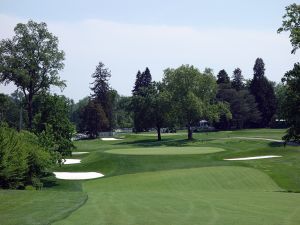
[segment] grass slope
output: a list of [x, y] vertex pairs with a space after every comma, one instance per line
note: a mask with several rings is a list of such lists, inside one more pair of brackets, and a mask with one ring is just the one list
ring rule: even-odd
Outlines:
[[221, 224], [226, 225], [241, 224], [245, 225], [256, 224], [266, 225], [279, 224], [300, 224], [299, 205], [300, 195], [280, 192], [280, 188], [265, 174], [255, 169], [239, 167], [206, 167], [195, 169], [186, 169], [143, 173], [119, 176], [86, 182], [83, 187], [89, 194], [89, 199], [85, 205], [64, 220], [55, 223], [55, 225], [83, 224], [104, 225], [134, 224], [153, 225], [161, 225]]
[[84, 204], [87, 199], [87, 194], [80, 192], [73, 192], [51, 191], [15, 191], [12, 190], [8, 191], [0, 191], [0, 225], [16, 225], [20, 224], [25, 225], [40, 225], [49, 224], [57, 220], [61, 220], [67, 216], [72, 212]]

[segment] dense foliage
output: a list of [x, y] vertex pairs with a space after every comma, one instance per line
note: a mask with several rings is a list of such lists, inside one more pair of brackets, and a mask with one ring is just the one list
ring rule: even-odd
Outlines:
[[300, 5], [298, 5], [295, 3], [286, 7], [286, 13], [283, 17], [282, 27], [281, 27], [278, 29], [278, 33], [280, 33], [284, 31], [289, 31], [290, 33], [289, 38], [290, 36], [290, 41], [293, 47], [292, 53], [295, 53], [298, 48], [299, 50], [300, 46]]
[[253, 79], [251, 81], [249, 89], [250, 89], [250, 93], [254, 96], [258, 105], [258, 110], [260, 111], [261, 115], [261, 121], [259, 121], [259, 123], [258, 127], [265, 127], [269, 126], [272, 119], [276, 111], [276, 98], [274, 89], [273, 85], [265, 76], [265, 65], [262, 59], [261, 58], [257, 58], [253, 69], [254, 73]]
[[202, 119], [206, 119], [210, 121], [218, 121], [221, 114], [231, 117], [231, 115], [227, 105], [220, 102], [214, 102], [217, 90], [217, 84], [215, 78], [209, 69], [201, 73], [198, 69], [193, 66], [187, 65], [183, 65], [175, 69], [166, 69], [164, 72], [164, 76], [163, 81], [166, 86], [167, 91], [171, 97], [173, 109], [176, 113], [174, 115], [180, 123], [185, 125], [188, 130], [188, 139], [192, 140], [192, 127]]
[[289, 126], [290, 126], [288, 130], [286, 135], [283, 138], [284, 140], [289, 141], [296, 141], [300, 142], [300, 64], [298, 63], [297, 62], [292, 70], [287, 72], [283, 78], [282, 80], [286, 86], [285, 94], [285, 98], [283, 102], [282, 101], [282, 106], [284, 109], [283, 114], [286, 119]]
[[33, 110], [32, 106], [34, 97], [47, 90], [53, 85], [61, 87], [65, 86], [64, 82], [59, 79], [58, 72], [65, 66], [62, 62], [64, 59], [64, 52], [58, 49], [58, 39], [48, 31], [46, 23], [37, 23], [31, 20], [26, 24], [18, 23], [14, 29], [15, 35], [12, 39], [2, 40], [0, 43], [0, 82], [7, 84], [11, 82], [15, 84], [23, 93], [25, 98], [28, 118], [28, 125], [30, 129], [32, 128]]
[[0, 187], [7, 188], [23, 188], [27, 185], [38, 185], [40, 182], [40, 178], [48, 174], [51, 167], [55, 162], [50, 152], [41, 146], [38, 137], [35, 135], [26, 131], [19, 133], [12, 129], [1, 125], [0, 130]]

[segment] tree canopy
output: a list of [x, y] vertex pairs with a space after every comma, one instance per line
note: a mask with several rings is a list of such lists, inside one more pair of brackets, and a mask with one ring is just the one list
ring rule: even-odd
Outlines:
[[286, 86], [285, 93], [285, 99], [282, 103], [284, 109], [283, 113], [286, 120], [287, 120], [288, 124], [290, 127], [288, 130], [287, 134], [283, 137], [284, 140], [289, 141], [289, 140], [294, 141], [300, 141], [300, 64], [296, 62], [293, 69], [287, 72], [282, 79], [282, 80]]
[[254, 73], [253, 79], [251, 81], [250, 86], [249, 88], [252, 95], [255, 96], [256, 101], [258, 105], [258, 108], [261, 114], [261, 118], [260, 127], [264, 127], [268, 126], [270, 122], [276, 111], [276, 98], [273, 85], [272, 84], [265, 76], [265, 65], [262, 59], [261, 58], [257, 58], [253, 69]]
[[280, 33], [284, 31], [289, 31], [290, 33], [289, 38], [290, 36], [290, 41], [293, 47], [292, 51], [291, 52], [293, 55], [296, 51], [296, 50], [300, 48], [300, 5], [299, 5], [295, 3], [286, 7], [286, 13], [283, 17], [282, 25], [283, 26], [278, 29], [278, 33]]
[[188, 139], [191, 140], [192, 138], [192, 126], [200, 120], [203, 119], [207, 119], [212, 121], [219, 119], [221, 113], [225, 111], [228, 116], [230, 113], [226, 105], [221, 103], [213, 102], [216, 96], [217, 86], [216, 81], [210, 69], [205, 72], [207, 73], [201, 73], [198, 69], [193, 66], [187, 65], [183, 65], [175, 69], [166, 69], [164, 72], [163, 82], [165, 83], [167, 91], [170, 93], [172, 103], [174, 108], [176, 112], [176, 116], [180, 122], [185, 124], [188, 129]]
[[15, 84], [23, 93], [26, 99], [29, 123], [29, 127], [31, 130], [33, 117], [32, 106], [33, 98], [42, 92], [49, 89], [51, 85], [57, 86], [63, 88], [65, 85], [64, 81], [60, 80], [58, 73], [64, 66], [63, 62], [64, 58], [64, 52], [58, 49], [58, 38], [48, 31], [46, 23], [37, 23], [31, 20], [26, 24], [20, 23], [14, 28], [15, 34], [12, 39], [8, 39], [0, 41], [0, 82], [7, 84], [11, 82]]

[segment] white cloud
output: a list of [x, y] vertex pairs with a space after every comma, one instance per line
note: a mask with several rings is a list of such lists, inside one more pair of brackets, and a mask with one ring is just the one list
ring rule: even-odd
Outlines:
[[[266, 74], [269, 79], [279, 81], [285, 72], [292, 67], [293, 63], [297, 61], [297, 57], [290, 54], [291, 47], [287, 35], [279, 35], [274, 31], [228, 29], [224, 28], [220, 29], [216, 28], [206, 29], [187, 27], [153, 26], [145, 25], [124, 24], [100, 20], [86, 20], [79, 22], [47, 22], [49, 30], [59, 38], [60, 46], [66, 53], [65, 69], [61, 74], [62, 79], [67, 80], [68, 86], [64, 92], [67, 96], [77, 100], [89, 94], [89, 83], [92, 81], [90, 77], [99, 61], [101, 61], [111, 69], [112, 73], [111, 84], [119, 93], [129, 95], [134, 83], [137, 70], [144, 70], [148, 66], [155, 80], [161, 80], [164, 69], [168, 67], [176, 67], [182, 64], [193, 64], [202, 70], [206, 67], [212, 67], [216, 73], [221, 69], [225, 68], [230, 75], [235, 67], [241, 68], [246, 78], [251, 78], [254, 61], [258, 57], [262, 57], [266, 65]], [[0, 14], [1, 39], [13, 35], [13, 28], [17, 22], [24, 20]]]

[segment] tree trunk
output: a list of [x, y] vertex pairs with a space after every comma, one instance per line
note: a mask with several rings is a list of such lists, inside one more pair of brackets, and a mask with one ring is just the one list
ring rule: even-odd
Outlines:
[[160, 141], [161, 141], [161, 133], [160, 126], [157, 126], [157, 140]]
[[29, 127], [28, 125], [30, 131], [31, 130], [32, 130], [33, 112], [32, 105], [32, 96], [29, 96], [29, 98], [27, 104], [28, 117]]
[[190, 123], [188, 126], [188, 140], [192, 140], [193, 139], [192, 136], [192, 131]]

